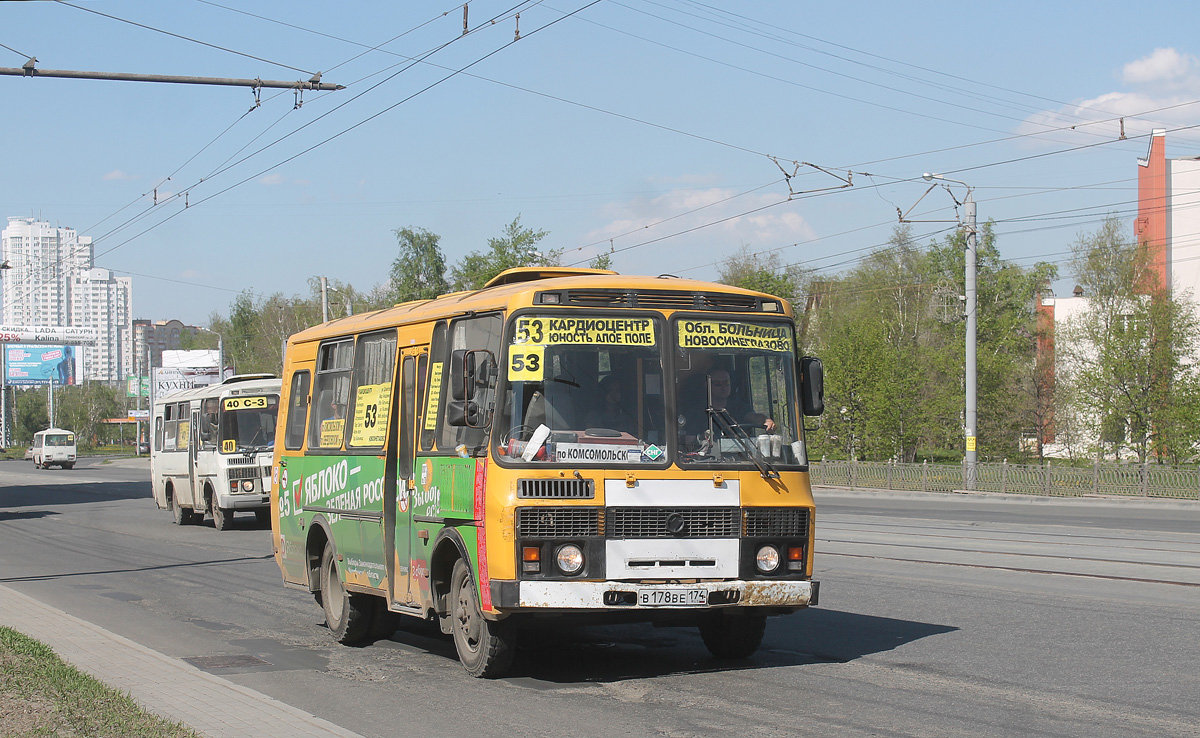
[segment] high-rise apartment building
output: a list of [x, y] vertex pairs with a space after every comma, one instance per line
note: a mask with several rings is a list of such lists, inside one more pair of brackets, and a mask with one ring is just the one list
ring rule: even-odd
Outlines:
[[78, 235], [74, 229], [54, 226], [31, 217], [8, 217], [8, 225], [0, 234], [0, 259], [7, 260], [9, 268], [1, 272], [3, 309], [0, 313], [0, 323], [16, 326], [74, 326], [95, 328], [100, 336], [95, 346], [81, 347], [83, 379], [116, 381], [132, 372], [133, 346], [131, 311], [132, 280], [127, 277], [114, 277], [109, 270], [94, 268], [92, 237]]

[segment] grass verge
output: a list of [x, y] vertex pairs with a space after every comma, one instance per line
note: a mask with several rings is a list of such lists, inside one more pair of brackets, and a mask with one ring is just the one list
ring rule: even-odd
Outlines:
[[12, 629], [0, 625], [0, 736], [82, 736], [102, 738], [200, 738], [195, 732], [180, 724], [171, 722], [142, 710], [131, 698], [67, 664], [49, 647]]

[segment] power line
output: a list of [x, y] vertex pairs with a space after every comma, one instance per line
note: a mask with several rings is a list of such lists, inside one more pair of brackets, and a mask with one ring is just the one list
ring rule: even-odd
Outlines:
[[[255, 174], [245, 178], [211, 195], [196, 202], [192, 206], [198, 206], [250, 181], [275, 168], [302, 156], [326, 144], [384, 114], [454, 77], [461, 71], [480, 63], [512, 45], [521, 39], [525, 39], [599, 3], [601, 0], [593, 0], [568, 15], [557, 18], [525, 34], [520, 38], [506, 43], [477, 59], [390, 106], [343, 130]], [[183, 213], [187, 208], [178, 210], [154, 224], [116, 245], [98, 254], [95, 258], [109, 254]], [[520, 3], [516, 8], [527, 3]], [[483, 28], [486, 23], [479, 26]]]
[[[241, 185], [273, 169], [297, 158], [333, 140], [433, 88], [456, 75], [455, 71], [389, 107], [294, 155], [195, 203], [175, 212], [118, 244], [93, 256], [93, 260], [111, 253], [156, 228], [173, 219], [191, 206], [198, 205]], [[279, 142], [373, 90], [404, 71], [403, 69], [339, 105], [316, 119], [290, 133], [275, 142]], [[154, 211], [157, 207], [151, 207], [130, 219], [120, 226], [101, 237], [93, 240], [93, 245], [144, 218]], [[531, 0], [524, 0], [506, 11], [478, 25], [474, 30], [491, 26], [495, 20], [514, 10], [527, 4]], [[519, 39], [514, 39], [467, 65], [464, 69], [479, 63], [516, 42]], [[179, 199], [200, 183], [200, 181], [179, 193], [174, 194], [162, 204]], [[564, 16], [526, 34], [526, 38], [570, 16]], [[458, 36], [428, 52], [427, 56], [451, 44], [467, 35]], [[32, 286], [30, 292], [16, 298], [21, 300], [46, 282], [41, 282]], [[234, 166], [274, 145], [274, 143], [235, 163]], [[576, 13], [601, 1], [594, 1], [578, 9]], [[215, 173], [216, 175], [232, 167], [227, 167]]]
[[313, 72], [239, 51], [202, 41], [186, 36], [150, 26], [70, 3], [65, 0], [54, 0], [62, 5], [148, 30], [218, 50], [310, 75], [315, 74]]

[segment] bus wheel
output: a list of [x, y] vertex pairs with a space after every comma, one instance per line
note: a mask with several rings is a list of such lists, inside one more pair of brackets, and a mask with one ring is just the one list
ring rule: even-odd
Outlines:
[[364, 641], [370, 633], [372, 606], [369, 596], [346, 591], [339, 577], [332, 543], [327, 542], [323, 553], [320, 574], [320, 587], [321, 601], [325, 614], [327, 626], [339, 643], [350, 645]]
[[220, 507], [217, 503], [215, 497], [213, 497], [210, 506], [213, 517], [214, 525], [217, 530], [224, 531], [229, 530], [232, 526], [234, 513], [230, 510]]
[[187, 525], [191, 523], [191, 511], [182, 508], [178, 503], [173, 492], [169, 493], [168, 501], [169, 507], [172, 513], [175, 525]]
[[271, 512], [269, 508], [265, 509], [257, 509], [254, 511], [257, 524], [261, 527], [270, 527], [271, 523]]
[[726, 659], [744, 659], [752, 655], [759, 648], [765, 632], [766, 614], [749, 611], [725, 610], [717, 610], [708, 614], [700, 624], [700, 633], [704, 643], [714, 657]]
[[512, 621], [489, 621], [483, 617], [476, 594], [476, 587], [467, 564], [463, 559], [458, 559], [454, 565], [449, 596], [450, 617], [453, 639], [461, 662], [470, 676], [488, 678], [500, 676], [508, 670], [515, 656], [516, 632]]

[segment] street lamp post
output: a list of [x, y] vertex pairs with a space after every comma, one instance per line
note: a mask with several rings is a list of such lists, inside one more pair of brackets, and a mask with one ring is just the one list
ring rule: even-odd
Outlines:
[[215, 335], [218, 340], [218, 383], [224, 381], [224, 364], [223, 341], [223, 337], [219, 332], [198, 326], [195, 329]]
[[977, 313], [976, 309], [977, 223], [976, 203], [973, 199], [973, 188], [962, 181], [951, 179], [939, 174], [924, 173], [923, 177], [926, 181], [939, 180], [960, 184], [967, 188], [966, 198], [962, 204], [964, 209], [962, 222], [967, 231], [967, 238], [965, 258], [965, 401], [965, 457], [966, 473], [965, 486], [967, 490], [974, 490], [977, 482], [977, 452], [976, 448], [977, 418]]

